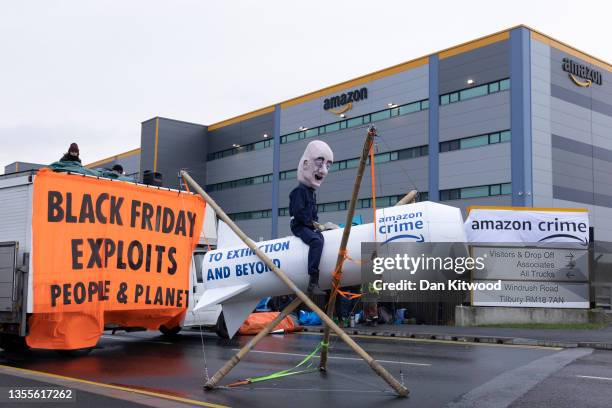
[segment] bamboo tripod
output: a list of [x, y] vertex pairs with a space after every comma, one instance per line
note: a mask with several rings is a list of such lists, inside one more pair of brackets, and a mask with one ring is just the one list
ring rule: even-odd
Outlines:
[[[326, 329], [331, 329], [373, 369], [399, 396], [406, 397], [410, 391], [399, 382], [378, 362], [357, 344], [354, 340], [335, 324], [328, 314], [324, 312], [302, 291], [290, 280], [286, 274], [271, 261], [257, 246], [227, 215], [209, 195], [196, 183], [186, 171], [181, 171], [181, 175], [194, 191], [201, 195], [206, 202], [221, 220], [225, 222], [236, 235], [278, 276], [297, 296], [280, 314], [242, 348], [215, 373], [203, 387], [208, 390], [214, 389], [221, 379], [225, 377], [242, 359], [262, 339], [285, 317], [303, 303], [316, 313], [326, 325]], [[346, 247], [359, 187], [356, 180], [350, 207], [351, 211], [347, 215], [347, 221], [343, 235], [340, 254]], [[362, 176], [369, 149], [372, 144], [375, 133], [374, 129], [370, 127], [362, 155], [358, 173]], [[326, 352], [328, 342], [324, 342], [322, 350]], [[358, 177], [359, 185], [362, 177]]]

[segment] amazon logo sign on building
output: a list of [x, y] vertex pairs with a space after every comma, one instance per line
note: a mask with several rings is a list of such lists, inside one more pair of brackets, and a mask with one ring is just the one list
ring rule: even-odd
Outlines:
[[578, 63], [568, 57], [562, 59], [562, 67], [563, 71], [567, 72], [571, 80], [577, 85], [583, 87], [589, 87], [593, 83], [600, 85], [602, 85], [602, 74], [600, 71], [594, 70], [583, 64]]
[[354, 102], [358, 102], [364, 100], [368, 98], [368, 90], [365, 86], [364, 88], [354, 90], [324, 99], [323, 109], [337, 115], [344, 113], [352, 109]]

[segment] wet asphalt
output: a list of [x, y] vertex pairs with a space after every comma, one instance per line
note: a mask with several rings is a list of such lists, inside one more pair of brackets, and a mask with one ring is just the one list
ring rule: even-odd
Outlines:
[[[184, 331], [172, 339], [150, 332], [105, 334], [94, 351], [86, 357], [67, 358], [50, 351], [31, 351], [24, 355], [10, 355], [0, 350], [0, 364], [155, 392], [234, 407], [268, 407], [289, 406], [293, 408], [304, 407], [440, 407], [459, 398], [473, 389], [504, 373], [559, 352], [559, 349], [494, 345], [412, 341], [408, 339], [356, 338], [357, 342], [377, 359], [393, 375], [410, 389], [409, 398], [397, 398], [388, 386], [353, 352], [336, 337], [332, 337], [328, 373], [314, 372], [281, 378], [233, 388], [222, 388], [211, 391], [203, 391], [207, 371], [211, 377], [250, 337], [238, 337], [231, 341], [218, 339], [214, 334], [195, 331]], [[241, 379], [264, 375], [292, 367], [298, 363], [318, 345], [321, 337], [315, 334], [268, 335], [220, 384], [225, 385]], [[314, 358], [313, 367], [318, 367], [318, 359]]]

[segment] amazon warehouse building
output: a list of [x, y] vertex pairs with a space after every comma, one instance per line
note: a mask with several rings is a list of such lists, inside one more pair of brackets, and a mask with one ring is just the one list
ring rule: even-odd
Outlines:
[[[213, 124], [198, 124], [158, 116], [142, 123], [140, 148], [93, 163], [89, 167], [110, 167], [117, 162], [142, 180], [144, 172], [160, 173], [165, 187], [180, 188], [179, 171], [185, 168], [253, 239], [268, 239], [289, 234], [288, 194], [296, 185], [296, 166], [307, 144], [315, 138], [327, 142], [334, 152], [335, 163], [317, 194], [320, 220], [343, 223], [368, 125], [375, 125], [378, 131], [375, 160], [377, 207], [390, 206], [410, 190], [419, 190], [419, 200], [437, 201], [464, 209], [472, 205], [547, 207], [588, 207], [596, 240], [612, 242], [612, 65], [523, 25], [460, 45]], [[357, 213], [364, 223], [372, 221], [371, 179], [367, 170], [360, 192]], [[5, 172], [24, 170], [32, 164], [17, 162], [6, 167]]]

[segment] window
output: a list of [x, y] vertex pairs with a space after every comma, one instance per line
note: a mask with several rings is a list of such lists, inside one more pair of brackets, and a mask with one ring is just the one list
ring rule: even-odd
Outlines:
[[416, 112], [422, 109], [419, 102], [415, 102], [407, 105], [400, 106], [399, 109], [399, 115], [402, 115], [411, 113]]
[[[511, 183], [505, 183], [501, 184], [478, 186], [450, 189], [440, 191], [440, 201], [444, 201], [474, 198], [511, 194]], [[427, 198], [420, 198], [421, 201]]]
[[363, 117], [356, 117], [358, 118], [353, 118], [348, 120], [347, 123], [347, 127], [351, 127], [358, 126], [363, 124]]
[[461, 139], [459, 144], [459, 148], [462, 149], [477, 147], [487, 145], [489, 144], [489, 139], [488, 135], [481, 135], [483, 136], [468, 137], [470, 138]]
[[334, 123], [325, 126], [325, 132], [332, 132], [340, 130], [340, 123]]
[[[272, 210], [268, 209], [266, 210], [259, 210], [247, 212], [228, 214], [231, 219], [236, 221], [243, 220], [250, 220], [254, 219], [271, 218]], [[336, 202], [322, 203], [317, 206], [318, 212], [324, 212], [343, 211], [347, 210], [349, 202], [347, 201], [338, 201]], [[380, 208], [394, 205], [403, 196], [395, 195], [387, 196], [377, 197], [377, 207]], [[362, 198], [357, 201], [356, 208], [371, 208], [372, 204], [372, 198]], [[278, 208], [278, 216], [290, 216], [288, 207]], [[417, 195], [419, 201], [426, 201], [428, 198], [428, 192], [419, 192], [418, 197]]]
[[297, 170], [287, 170], [289, 171], [284, 171], [279, 173], [279, 179], [282, 180], [292, 179], [297, 177]]
[[309, 129], [305, 131], [305, 136], [306, 138], [315, 137], [319, 135], [319, 128], [312, 128], [314, 129]]
[[373, 122], [381, 120], [388, 119], [390, 116], [390, 112], [389, 110], [386, 110], [382, 111], [371, 114], [371, 121]]
[[479, 186], [477, 187], [472, 187], [462, 188], [461, 191], [460, 196], [462, 199], [467, 198], [469, 198], [484, 197], [489, 195], [489, 186]]
[[[340, 130], [390, 118], [391, 117], [408, 114], [422, 110], [428, 109], [429, 105], [428, 100], [421, 100], [370, 114], [366, 114], [358, 117], [323, 125], [302, 131], [292, 133], [280, 136], [280, 143], [283, 144], [294, 142], [302, 139], [314, 137], [325, 134], [335, 132]], [[262, 141], [246, 144], [242, 146], [208, 154], [207, 161], [219, 159], [241, 153], [268, 148], [273, 145], [273, 139], [268, 139]]]
[[488, 89], [487, 85], [481, 85], [483, 86], [479, 86], [463, 90], [459, 93], [461, 101], [462, 100], [463, 100], [486, 95], [488, 94]]
[[467, 88], [461, 90], [440, 95], [439, 100], [440, 105], [447, 105], [447, 104], [465, 100], [509, 89], [510, 83], [510, 79], [507, 78], [502, 80], [496, 81], [478, 86]]
[[442, 142], [439, 144], [440, 152], [446, 152], [463, 149], [478, 147], [503, 142], [508, 142], [510, 139], [510, 130], [504, 130], [506, 131], [496, 132], [454, 140]]

